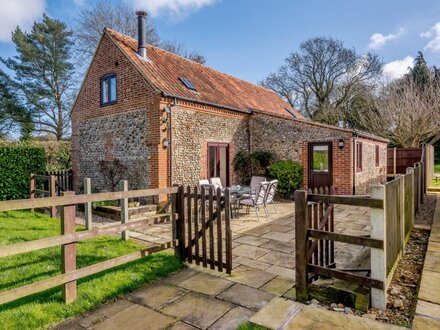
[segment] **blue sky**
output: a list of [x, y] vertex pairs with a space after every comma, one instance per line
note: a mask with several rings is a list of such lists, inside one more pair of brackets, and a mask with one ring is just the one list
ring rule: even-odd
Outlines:
[[[423, 51], [428, 64], [440, 66], [440, 0], [411, 1], [407, 0], [370, 0], [366, 1], [350, 0], [316, 1], [279, 0], [133, 0], [137, 9], [146, 9], [150, 11], [159, 34], [163, 39], [174, 39], [183, 43], [190, 49], [196, 49], [207, 57], [207, 65], [227, 73], [252, 82], [256, 82], [278, 68], [289, 53], [296, 50], [300, 42], [314, 36], [330, 36], [340, 39], [349, 47], [353, 47], [360, 53], [371, 51], [378, 53], [386, 63], [385, 72], [391, 78], [396, 77], [403, 73], [419, 50]], [[63, 20], [72, 25], [76, 16], [83, 6], [89, 5], [94, 0], [2, 0], [2, 8], [0, 18], [0, 57], [6, 57], [14, 55], [14, 48], [8, 37], [12, 28], [18, 24], [27, 28], [44, 11], [52, 16]]]

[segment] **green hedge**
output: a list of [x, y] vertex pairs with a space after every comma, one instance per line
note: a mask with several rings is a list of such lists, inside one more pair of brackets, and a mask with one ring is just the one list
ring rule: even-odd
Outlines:
[[291, 196], [295, 190], [300, 188], [303, 179], [302, 166], [298, 163], [291, 160], [281, 160], [270, 165], [268, 169], [269, 179], [278, 179], [278, 192], [287, 197], [291, 197]]
[[30, 173], [45, 173], [46, 163], [45, 152], [44, 148], [23, 144], [14, 144], [8, 144], [0, 145], [0, 200], [18, 199], [29, 198], [29, 185]]

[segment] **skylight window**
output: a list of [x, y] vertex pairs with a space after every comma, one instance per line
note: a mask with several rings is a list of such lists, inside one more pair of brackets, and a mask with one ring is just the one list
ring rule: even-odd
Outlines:
[[179, 80], [189, 89], [195, 91], [197, 91], [193, 84], [186, 78], [182, 77], [179, 77]]

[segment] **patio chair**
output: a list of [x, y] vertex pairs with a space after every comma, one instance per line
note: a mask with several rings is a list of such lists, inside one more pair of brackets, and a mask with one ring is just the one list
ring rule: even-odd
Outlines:
[[268, 214], [265, 203], [264, 203], [269, 185], [269, 182], [262, 182], [259, 186], [256, 194], [244, 199], [241, 199], [239, 203], [248, 207], [254, 207], [255, 209], [258, 221], [260, 221], [258, 211], [261, 205], [265, 210], [266, 216], [268, 218]]
[[275, 213], [277, 213], [277, 211], [274, 203], [274, 199], [277, 189], [278, 184], [278, 180], [273, 180], [269, 182], [269, 185], [265, 199], [265, 206], [267, 211], [267, 205], [271, 203], [273, 206]]
[[253, 195], [255, 195], [261, 183], [266, 181], [266, 178], [259, 176], [252, 176], [250, 184], [250, 190], [249, 194], [244, 194], [243, 193], [242, 198], [248, 198], [252, 196]]
[[221, 179], [218, 177], [212, 177], [214, 178], [210, 178], [210, 184], [214, 186], [216, 190], [218, 188], [219, 188], [223, 189], [222, 182], [221, 184]]

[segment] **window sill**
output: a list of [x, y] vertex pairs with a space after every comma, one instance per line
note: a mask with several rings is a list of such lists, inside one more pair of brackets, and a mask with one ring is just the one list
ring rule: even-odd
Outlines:
[[110, 106], [118, 103], [116, 102], [118, 101], [111, 101], [113, 102], [101, 103], [100, 106], [103, 107]]

